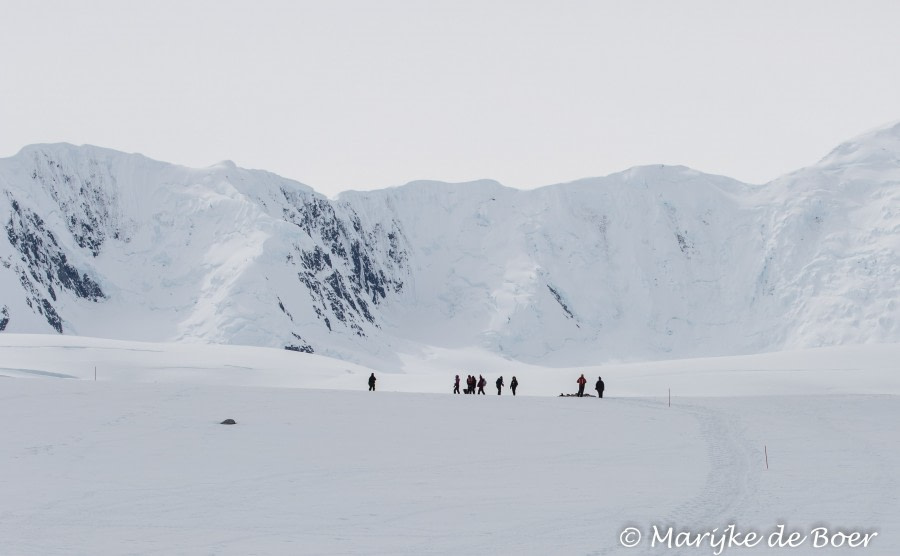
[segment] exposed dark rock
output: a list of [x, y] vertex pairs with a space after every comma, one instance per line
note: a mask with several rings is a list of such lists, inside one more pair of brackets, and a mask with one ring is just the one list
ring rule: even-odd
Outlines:
[[47, 299], [41, 299], [41, 305], [42, 313], [45, 317], [47, 321], [60, 335], [63, 331], [61, 319], [54, 308]]
[[230, 419], [230, 418], [221, 422], [220, 424], [225, 425], [235, 425], [236, 423], [237, 422], [233, 419]]
[[356, 288], [362, 290], [371, 295], [373, 303], [378, 303], [378, 297], [384, 299], [386, 296], [384, 285], [387, 281], [383, 273], [379, 269], [376, 273], [369, 255], [363, 252], [359, 241], [354, 241], [351, 246], [351, 254], [353, 266], [353, 272], [351, 279]]
[[299, 227], [317, 244], [311, 248], [295, 245], [295, 252], [287, 255], [287, 263], [301, 267], [297, 275], [310, 294], [315, 312], [329, 330], [333, 330], [333, 321], [343, 324], [360, 336], [365, 336], [364, 324], [379, 327], [372, 306], [387, 298], [388, 292], [400, 293], [404, 286], [403, 280], [388, 278], [397, 275], [396, 270], [405, 268], [408, 255], [403, 246], [404, 238], [395, 221], [393, 230], [387, 231], [379, 224], [368, 230], [350, 206], [282, 187], [281, 195], [285, 204], [280, 215], [287, 221]]
[[301, 252], [301, 260], [305, 269], [312, 272], [319, 272], [332, 267], [332, 263], [329, 254], [324, 252], [319, 246], [316, 246], [312, 252]]
[[65, 223], [79, 247], [89, 250], [94, 257], [98, 256], [107, 236], [120, 237], [115, 214], [115, 208], [118, 202], [115, 178], [96, 160], [87, 160], [87, 169], [79, 172], [65, 168], [58, 162], [52, 159], [49, 154], [35, 152], [32, 161], [34, 167], [31, 175], [33, 180], [49, 193], [65, 216]]
[[293, 332], [290, 334], [300, 343], [296, 345], [294, 344], [285, 346], [286, 351], [287, 350], [308, 353], [314, 353], [314, 349], [310, 344], [303, 340], [301, 336]]
[[573, 319], [575, 318], [573, 314], [566, 304], [563, 300], [559, 292], [554, 288], [548, 284], [547, 287], [561, 307], [566, 314], [568, 318]]
[[19, 281], [23, 288], [29, 295], [26, 299], [26, 304], [31, 308], [46, 318], [48, 323], [52, 327], [58, 332], [62, 334], [62, 324], [61, 319], [52, 305], [42, 294], [32, 281], [32, 277], [38, 278], [33, 271], [29, 274], [17, 265], [16, 271], [19, 277]]
[[680, 249], [689, 259], [695, 246], [688, 240], [684, 234], [680, 233], [676, 233], [676, 238]]
[[293, 322], [294, 319], [292, 315], [286, 308], [280, 297], [276, 297], [278, 301], [278, 305], [281, 311]]
[[[23, 288], [27, 294], [26, 303], [33, 310], [45, 317], [49, 325], [59, 333], [63, 332], [62, 319], [52, 303], [57, 301], [60, 290], [68, 291], [80, 298], [95, 301], [106, 298], [99, 285], [86, 274], [81, 272], [71, 264], [51, 231], [47, 229], [44, 220], [34, 212], [21, 206], [18, 201], [10, 197], [12, 209], [6, 228], [8, 242], [21, 254], [19, 262], [15, 263], [15, 271]], [[3, 266], [12, 266], [11, 262]]]
[[34, 281], [46, 287], [51, 297], [56, 301], [56, 293], [53, 289], [54, 284], [60, 288], [73, 292], [77, 297], [97, 301], [105, 297], [99, 285], [86, 274], [80, 272], [71, 264], [59, 245], [53, 233], [45, 227], [44, 221], [35, 213], [20, 206], [18, 201], [12, 200], [13, 211], [6, 226], [7, 236], [10, 243], [22, 256], [22, 261], [26, 266]]

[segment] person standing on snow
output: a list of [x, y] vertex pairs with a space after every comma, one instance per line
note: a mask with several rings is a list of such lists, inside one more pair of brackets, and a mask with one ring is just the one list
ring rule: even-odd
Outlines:
[[473, 376], [468, 374], [467, 379], [467, 385], [466, 394], [474, 394], [475, 390], [475, 380]]
[[369, 390], [370, 391], [375, 391], [375, 386], [376, 378], [373, 372], [369, 378], [368, 380]]
[[586, 379], [582, 373], [580, 377], [577, 381], [578, 387], [578, 391], [577, 396], [579, 397], [583, 397], [584, 395], [584, 390], [586, 383]]
[[460, 376], [457, 374], [455, 377], [454, 387], [453, 392], [455, 394], [459, 394], [460, 392]]
[[511, 382], [510, 381], [510, 386], [512, 393], [513, 397], [514, 396], [516, 395], [516, 389], [518, 385], [518, 382], [515, 376], [513, 376]]
[[603, 398], [603, 394], [605, 387], [605, 385], [601, 377], [598, 376], [598, 381], [596, 382], [595, 389], [598, 393], [599, 398]]
[[478, 394], [487, 395], [484, 391], [484, 387], [486, 386], [486, 381], [481, 374], [479, 377], [477, 384], [478, 388]]
[[498, 395], [501, 395], [501, 391], [504, 384], [502, 375], [497, 379], [496, 384], [496, 386], [498, 391]]

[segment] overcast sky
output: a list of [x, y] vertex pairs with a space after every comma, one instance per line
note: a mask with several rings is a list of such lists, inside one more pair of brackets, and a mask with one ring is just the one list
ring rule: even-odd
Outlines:
[[241, 166], [266, 169], [308, 184], [329, 196], [343, 190], [380, 188], [419, 179], [453, 181], [492, 178], [512, 187], [526, 188], [612, 173], [638, 164], [680, 164], [758, 184], [817, 161], [839, 143], [869, 129], [900, 120], [900, 2], [892, 1], [543, 1], [190, 1], [3, 1], [0, 10], [0, 157], [11, 156], [28, 143], [61, 142], [98, 145], [201, 168], [229, 158]]

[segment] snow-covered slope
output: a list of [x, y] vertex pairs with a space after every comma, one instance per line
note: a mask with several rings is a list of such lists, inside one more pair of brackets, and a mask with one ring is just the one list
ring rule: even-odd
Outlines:
[[38, 144], [0, 162], [0, 218], [7, 232], [0, 244], [0, 330], [11, 332], [56, 332], [130, 340], [232, 343], [312, 351], [382, 368], [400, 364], [404, 353], [424, 354], [447, 348], [479, 348], [519, 361], [559, 366], [604, 361], [736, 354], [832, 345], [900, 342], [900, 124], [873, 132], [840, 146], [818, 164], [759, 187], [681, 167], [647, 166], [604, 177], [520, 192], [490, 181], [461, 184], [418, 182], [381, 191], [348, 192], [331, 201], [303, 185], [265, 172], [241, 169], [228, 162], [204, 169], [185, 168], [95, 147]]
[[818, 164], [779, 179], [767, 186], [765, 201], [781, 207], [770, 217], [760, 293], [769, 319], [783, 321], [783, 344], [792, 347], [871, 342], [895, 342], [900, 340], [900, 183], [900, 127], [899, 123], [842, 144]]
[[363, 229], [350, 206], [330, 202], [307, 187], [265, 172], [239, 169], [229, 162], [197, 171], [103, 149], [65, 145], [27, 147], [18, 156], [0, 162], [0, 184], [5, 192], [0, 203], [8, 241], [0, 243], [2, 298], [6, 331], [37, 332], [54, 329], [59, 332], [124, 339], [181, 340], [285, 347], [325, 353], [390, 355], [380, 342], [367, 342], [367, 335], [378, 330], [377, 305], [401, 291], [406, 277], [403, 238], [393, 229]]

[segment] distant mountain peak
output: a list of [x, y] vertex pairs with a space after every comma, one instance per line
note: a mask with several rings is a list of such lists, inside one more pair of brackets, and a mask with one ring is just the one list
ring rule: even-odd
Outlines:
[[883, 167], [888, 168], [900, 166], [900, 121], [884, 126], [860, 135], [839, 145], [818, 163], [819, 167], [843, 168], [861, 165], [873, 167]]

